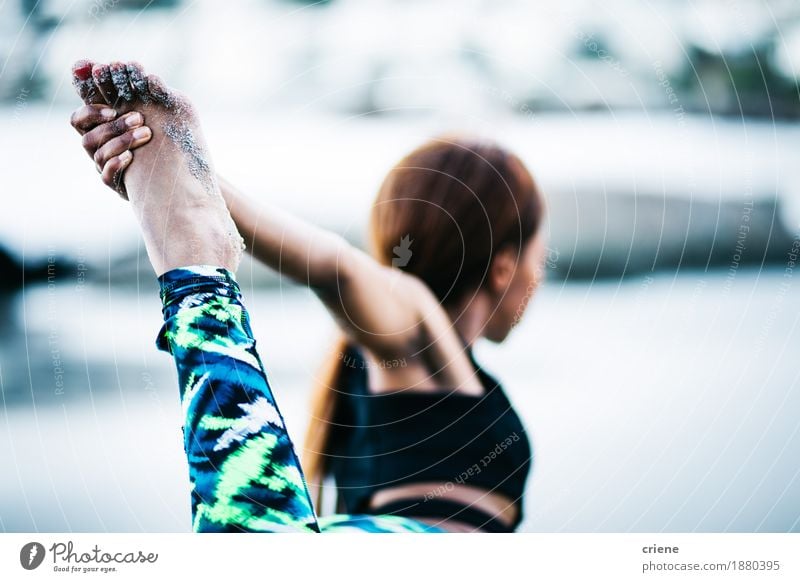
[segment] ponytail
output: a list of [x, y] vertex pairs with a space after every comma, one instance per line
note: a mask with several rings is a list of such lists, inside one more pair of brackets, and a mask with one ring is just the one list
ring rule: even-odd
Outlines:
[[327, 474], [333, 424], [341, 394], [340, 385], [342, 370], [342, 358], [347, 349], [348, 343], [343, 334], [334, 341], [314, 381], [310, 406], [311, 410], [311, 419], [307, 429], [302, 460], [302, 464], [309, 490], [318, 511], [321, 504], [324, 480]]

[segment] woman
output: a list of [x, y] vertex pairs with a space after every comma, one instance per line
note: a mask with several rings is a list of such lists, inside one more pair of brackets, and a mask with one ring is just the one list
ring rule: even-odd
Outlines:
[[[171, 349], [185, 376], [184, 399], [206, 373], [225, 376], [224, 367], [194, 369], [197, 363], [169, 342], [176, 332], [170, 329], [171, 305], [190, 303], [201, 310], [233, 292], [231, 257], [242, 251], [236, 230], [245, 236], [254, 257], [314, 290], [335, 317], [346, 337], [333, 350], [316, 392], [314, 414], [306, 444], [306, 472], [316, 488], [328, 473], [336, 478], [341, 511], [376, 516], [379, 524], [389, 516], [417, 530], [437, 528], [449, 531], [512, 531], [521, 522], [522, 493], [532, 457], [525, 430], [498, 383], [475, 363], [470, 347], [480, 337], [501, 342], [518, 320], [539, 283], [545, 252], [542, 197], [521, 160], [495, 144], [462, 138], [434, 139], [408, 155], [388, 174], [371, 212], [372, 258], [335, 235], [247, 199], [213, 172], [192, 106], [136, 64], [95, 65], [85, 61], [75, 65], [75, 83], [86, 104], [71, 119], [106, 183], [132, 202], [142, 223], [147, 249], [164, 287], [166, 324], [159, 345]], [[198, 299], [171, 299], [172, 287], [182, 287], [167, 270], [167, 266], [206, 265], [225, 268], [225, 275], [211, 274], [225, 289], [203, 290]], [[249, 442], [265, 430], [257, 421], [240, 430], [216, 418], [199, 425], [232, 431], [229, 442]], [[208, 530], [208, 502], [195, 500], [195, 529]], [[163, 192], [174, 184], [190, 184], [199, 194], [193, 198], [180, 189], [165, 207]], [[192, 471], [194, 486], [221, 479], [207, 466]], [[194, 444], [200, 446], [199, 458], [209, 457], [208, 447], [194, 440], [186, 446], [192, 469]], [[221, 333], [225, 346], [240, 346], [239, 340]], [[301, 479], [293, 482], [298, 500], [304, 497]], [[301, 475], [292, 457], [280, 461]], [[249, 402], [233, 401], [231, 406], [250, 411]], [[352, 518], [334, 516], [333, 523], [353, 523]], [[198, 416], [189, 405], [187, 427]], [[176, 160], [182, 160], [182, 175], [174, 176]], [[249, 524], [235, 523], [239, 529], [258, 529]], [[203, 228], [211, 211], [213, 228]], [[150, 204], [157, 209], [155, 218], [146, 210]], [[284, 427], [278, 413], [268, 416]], [[203, 254], [216, 247], [210, 261]], [[314, 514], [309, 501], [303, 511]]]

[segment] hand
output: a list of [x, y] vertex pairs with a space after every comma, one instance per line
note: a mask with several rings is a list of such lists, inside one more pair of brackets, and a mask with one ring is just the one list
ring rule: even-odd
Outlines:
[[147, 143], [152, 138], [152, 131], [144, 123], [144, 115], [135, 111], [129, 112], [117, 118], [117, 112], [106, 104], [86, 104], [74, 111], [71, 117], [71, 125], [83, 136], [82, 143], [85, 150], [94, 161], [103, 182], [127, 200], [123, 177], [125, 170], [133, 160], [133, 150]]

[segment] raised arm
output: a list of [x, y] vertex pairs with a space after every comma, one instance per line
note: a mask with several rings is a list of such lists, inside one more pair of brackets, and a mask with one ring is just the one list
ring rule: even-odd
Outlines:
[[381, 265], [338, 235], [297, 218], [268, 203], [256, 202], [244, 195], [226, 180], [219, 180], [229, 210], [252, 255], [265, 264], [295, 281], [312, 288], [352, 337], [381, 357], [396, 358], [418, 348], [428, 304], [432, 299], [430, 292], [414, 278], [394, 269]]
[[[423, 324], [431, 324], [431, 314], [436, 311], [437, 303], [430, 291], [416, 279], [397, 270], [381, 265], [338, 235], [301, 220], [271, 205], [255, 201], [245, 196], [221, 177], [219, 182], [231, 215], [253, 256], [284, 275], [313, 289], [353, 339], [380, 358], [393, 359], [413, 355], [427, 339]], [[81, 107], [72, 116], [72, 124], [83, 136], [84, 148], [102, 172], [103, 181], [118, 193], [125, 194], [121, 176], [132, 160], [131, 151], [148, 142], [150, 133], [141, 134], [144, 120], [135, 111], [109, 122], [110, 113], [107, 106], [92, 104]]]

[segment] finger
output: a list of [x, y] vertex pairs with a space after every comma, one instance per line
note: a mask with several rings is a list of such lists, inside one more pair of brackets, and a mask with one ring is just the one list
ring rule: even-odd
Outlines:
[[110, 66], [110, 72], [113, 83], [119, 97], [125, 101], [129, 102], [133, 100], [133, 95], [128, 76], [126, 65], [119, 62], [113, 62]]
[[[144, 121], [143, 116], [137, 112], [130, 112], [115, 120], [97, 126], [83, 135], [82, 144], [89, 155], [93, 157], [97, 150], [114, 138], [123, 135], [125, 132], [143, 125]], [[115, 153], [122, 153], [127, 147]]]
[[124, 184], [124, 171], [130, 164], [133, 158], [132, 152], [128, 151], [124, 151], [123, 153], [107, 161], [103, 167], [102, 174], [102, 182], [119, 193], [124, 199], [128, 199]]
[[106, 123], [112, 120], [117, 116], [117, 112], [113, 109], [104, 104], [92, 104], [86, 105], [79, 108], [72, 113], [70, 120], [71, 125], [82, 135], [98, 126]]
[[161, 78], [155, 75], [149, 74], [146, 77], [150, 97], [166, 107], [171, 108], [175, 105], [173, 96]]
[[107, 162], [113, 158], [120, 155], [127, 150], [132, 150], [141, 146], [148, 142], [152, 138], [152, 133], [149, 127], [143, 126], [126, 132], [123, 134], [110, 140], [99, 148], [94, 155], [94, 160], [97, 165], [104, 168]]
[[149, 89], [147, 79], [142, 66], [137, 62], [134, 61], [127, 63], [126, 67], [130, 84], [135, 97], [137, 97], [144, 102], [149, 101]]
[[96, 86], [107, 103], [113, 107], [117, 104], [118, 95], [112, 79], [109, 65], [105, 64], [95, 64], [92, 69], [92, 76]]
[[91, 104], [95, 103], [99, 104], [104, 103], [103, 97], [97, 89], [92, 77], [92, 69], [93, 65], [92, 61], [84, 59], [76, 62], [72, 68], [72, 82], [81, 99], [87, 104]]

